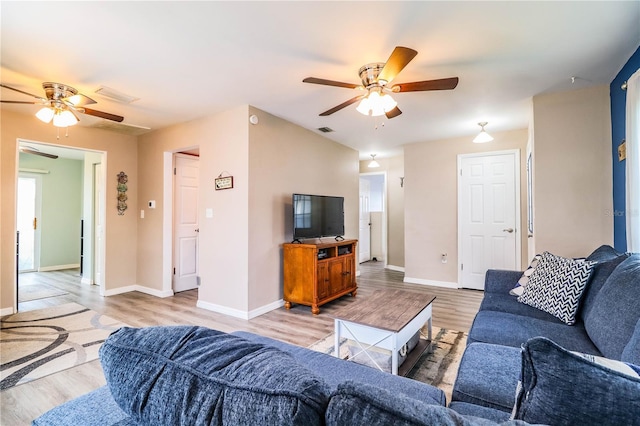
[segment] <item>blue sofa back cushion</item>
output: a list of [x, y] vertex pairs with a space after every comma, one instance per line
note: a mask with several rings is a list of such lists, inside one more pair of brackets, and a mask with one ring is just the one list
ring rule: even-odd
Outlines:
[[608, 278], [611, 274], [618, 266], [621, 263], [629, 257], [629, 254], [623, 254], [610, 259], [602, 260], [598, 260], [598, 263], [594, 267], [591, 277], [582, 297], [581, 304], [577, 315], [583, 320], [588, 317], [595, 303], [598, 294]]
[[640, 425], [640, 379], [626, 375], [590, 361], [579, 355], [568, 351], [546, 338], [539, 337], [530, 340], [523, 345], [522, 358], [522, 384], [514, 409], [515, 418], [531, 423], [574, 425]]
[[631, 338], [623, 351], [621, 358], [621, 361], [631, 363], [636, 365], [640, 365], [640, 318], [636, 324], [634, 332]]
[[200, 425], [249, 424], [322, 425], [329, 392], [322, 380], [295, 362], [291, 356], [275, 348], [250, 342], [242, 338], [202, 327], [175, 326], [136, 329], [125, 327], [113, 333], [100, 348], [100, 357], [106, 379], [114, 399], [123, 411], [140, 424], [196, 424]]
[[[389, 392], [383, 388], [365, 384], [346, 381], [337, 388], [332, 395], [325, 416], [326, 426], [392, 426], [468, 426], [475, 425], [480, 426], [497, 425], [494, 421], [471, 416], [464, 416], [446, 407], [438, 405], [429, 405], [401, 394]], [[522, 425], [520, 421], [509, 421], [499, 424], [506, 425]]]
[[637, 322], [640, 317], [640, 254], [633, 254], [617, 266], [608, 278], [593, 302], [593, 306], [584, 319], [585, 329], [589, 337], [604, 356], [611, 359], [621, 360], [622, 353], [633, 335]]

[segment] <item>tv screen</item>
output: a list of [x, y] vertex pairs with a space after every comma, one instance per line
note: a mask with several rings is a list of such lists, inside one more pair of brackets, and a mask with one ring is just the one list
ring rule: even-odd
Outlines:
[[293, 239], [314, 238], [344, 235], [344, 197], [325, 196], [302, 194], [293, 194]]

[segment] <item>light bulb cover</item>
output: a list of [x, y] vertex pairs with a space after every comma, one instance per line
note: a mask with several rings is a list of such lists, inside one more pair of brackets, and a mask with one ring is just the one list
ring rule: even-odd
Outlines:
[[381, 166], [379, 164], [375, 159], [376, 154], [371, 154], [372, 160], [369, 162], [368, 167], [369, 168], [377, 168]]
[[397, 106], [397, 102], [388, 94], [381, 94], [377, 91], [371, 91], [368, 96], [361, 100], [356, 110], [364, 115], [380, 116], [392, 110]]
[[59, 111], [54, 115], [53, 120], [53, 125], [57, 127], [67, 127], [75, 125], [78, 121], [76, 117], [68, 110]]
[[50, 123], [53, 118], [55, 114], [54, 110], [48, 107], [44, 107], [38, 111], [35, 115], [39, 119], [45, 123]]
[[473, 139], [473, 143], [484, 143], [488, 142], [493, 141], [494, 138], [486, 132], [484, 128], [488, 123], [489, 122], [479, 122], [478, 124], [481, 128], [481, 132]]

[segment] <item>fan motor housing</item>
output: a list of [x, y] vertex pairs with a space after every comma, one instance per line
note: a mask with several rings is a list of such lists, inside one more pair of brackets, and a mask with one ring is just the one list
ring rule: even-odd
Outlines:
[[380, 62], [378, 63], [370, 63], [365, 65], [360, 68], [359, 73], [362, 83], [365, 88], [369, 88], [371, 86], [384, 86], [378, 82], [378, 77], [385, 64]]

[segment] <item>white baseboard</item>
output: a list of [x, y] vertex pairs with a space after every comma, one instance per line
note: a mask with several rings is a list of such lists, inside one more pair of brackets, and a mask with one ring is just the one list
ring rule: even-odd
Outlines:
[[4, 308], [0, 309], [0, 316], [10, 315], [14, 313], [14, 311], [13, 307], [8, 307], [10, 308]]
[[248, 320], [256, 317], [275, 309], [281, 308], [284, 304], [284, 300], [281, 299], [274, 302], [255, 309], [250, 311], [244, 311], [220, 305], [202, 301], [199, 300], [196, 305], [197, 307], [241, 319]]
[[393, 270], [391, 271], [405, 272], [405, 268], [403, 267], [392, 265], [386, 265], [386, 269]]
[[60, 270], [71, 269], [76, 269], [80, 267], [80, 266], [79, 262], [78, 264], [58, 265], [49, 266], [41, 267], [38, 268], [38, 272], [44, 272]]
[[81, 284], [86, 285], [93, 285], [94, 283], [93, 279], [89, 278], [87, 278], [83, 277], [81, 280]]
[[130, 286], [122, 287], [110, 290], [106, 290], [104, 293], [104, 296], [111, 296], [126, 293], [128, 292], [137, 291], [157, 297], [162, 298], [170, 297], [174, 295], [172, 290], [165, 291], [154, 289], [139, 285], [132, 285]]
[[409, 283], [416, 284], [432, 286], [448, 288], [457, 289], [459, 288], [457, 283], [451, 282], [438, 281], [430, 280], [426, 280], [417, 278], [405, 277], [404, 280], [405, 283]]

